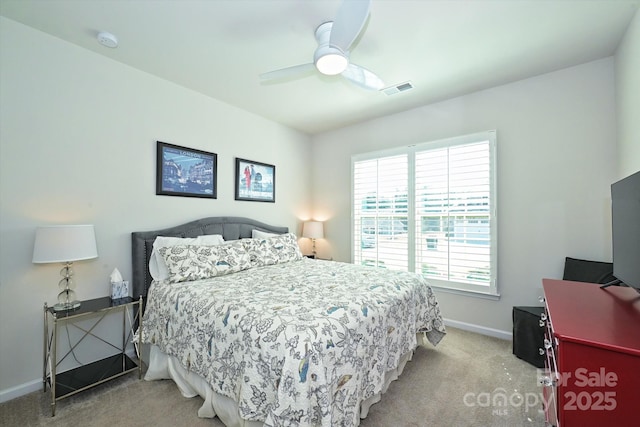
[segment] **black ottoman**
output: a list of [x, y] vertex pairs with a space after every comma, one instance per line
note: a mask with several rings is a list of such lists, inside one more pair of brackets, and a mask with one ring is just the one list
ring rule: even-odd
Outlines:
[[513, 354], [519, 358], [539, 368], [544, 368], [544, 356], [540, 354], [539, 349], [543, 348], [544, 334], [545, 328], [540, 326], [541, 315], [544, 311], [544, 307], [532, 307], [518, 306], [513, 308], [512, 316], [513, 318]]

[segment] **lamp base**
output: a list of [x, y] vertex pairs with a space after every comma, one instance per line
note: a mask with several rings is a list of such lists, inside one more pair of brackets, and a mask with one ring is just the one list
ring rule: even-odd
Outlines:
[[73, 272], [71, 269], [72, 262], [67, 262], [61, 272], [63, 279], [59, 281], [59, 286], [62, 290], [58, 295], [58, 303], [53, 306], [54, 311], [67, 311], [77, 309], [81, 304], [76, 298], [75, 292], [72, 288], [75, 284], [72, 279]]
[[59, 303], [54, 305], [53, 307], [54, 311], [67, 311], [76, 309], [80, 307], [81, 303], [78, 301], [69, 301], [71, 302]]

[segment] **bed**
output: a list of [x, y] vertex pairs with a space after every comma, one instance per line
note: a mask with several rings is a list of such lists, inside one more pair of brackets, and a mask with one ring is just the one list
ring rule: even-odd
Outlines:
[[201, 417], [218, 417], [227, 427], [282, 426], [357, 426], [390, 385], [401, 373], [417, 345], [429, 343], [436, 345], [446, 333], [435, 294], [420, 275], [337, 262], [311, 259], [302, 256], [295, 236], [285, 227], [276, 227], [251, 219], [235, 217], [211, 217], [165, 229], [132, 233], [133, 293], [145, 297], [145, 309], [139, 341], [150, 345], [149, 364], [145, 380], [172, 379], [185, 397], [201, 396], [205, 401], [197, 413]]

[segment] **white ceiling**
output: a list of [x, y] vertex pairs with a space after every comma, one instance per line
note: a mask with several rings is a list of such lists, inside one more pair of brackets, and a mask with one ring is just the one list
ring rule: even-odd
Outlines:
[[[331, 77], [314, 74], [304, 78], [269, 84], [261, 83], [258, 74], [293, 65], [311, 62], [316, 45], [314, 30], [321, 23], [332, 20], [341, 4], [339, 0], [132, 0], [0, 0], [0, 14], [105, 56], [309, 134], [317, 133], [536, 75], [583, 63], [612, 55], [639, 5], [640, 0], [502, 0], [492, 1], [373, 0], [369, 19], [351, 54], [352, 61], [378, 74], [389, 87], [410, 80], [416, 88], [391, 96], [379, 92], [360, 89], [338, 76]], [[98, 31], [109, 31], [118, 37], [119, 47], [111, 50], [99, 44], [96, 38]]]

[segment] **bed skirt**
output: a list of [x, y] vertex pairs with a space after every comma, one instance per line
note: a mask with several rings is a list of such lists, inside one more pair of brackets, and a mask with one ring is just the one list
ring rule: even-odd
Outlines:
[[[198, 411], [198, 416], [202, 418], [212, 418], [217, 416], [227, 427], [263, 427], [263, 422], [240, 419], [237, 402], [230, 398], [213, 391], [207, 382], [200, 376], [188, 371], [174, 357], [166, 355], [156, 345], [151, 345], [150, 348], [148, 369], [145, 375], [145, 380], [150, 381], [164, 379], [169, 379], [173, 380], [184, 397], [190, 398], [200, 395], [205, 401]], [[382, 393], [369, 398], [360, 403], [360, 419], [366, 418], [371, 406], [381, 400], [381, 394], [386, 392], [390, 383], [398, 378], [402, 373], [407, 362], [412, 360], [414, 349], [402, 355], [397, 368], [387, 372], [385, 376], [385, 383], [382, 389]], [[418, 346], [426, 341], [423, 333], [416, 334]]]

